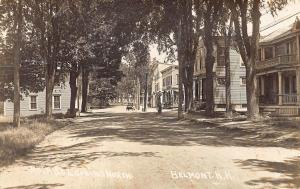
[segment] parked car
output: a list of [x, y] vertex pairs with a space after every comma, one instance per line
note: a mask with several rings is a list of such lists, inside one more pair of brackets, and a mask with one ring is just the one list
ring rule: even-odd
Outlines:
[[128, 103], [126, 107], [126, 109], [127, 111], [131, 110], [135, 110], [133, 103]]

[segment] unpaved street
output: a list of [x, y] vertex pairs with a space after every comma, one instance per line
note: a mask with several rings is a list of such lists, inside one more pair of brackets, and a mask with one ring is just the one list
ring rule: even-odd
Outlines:
[[75, 123], [51, 134], [27, 156], [20, 159], [13, 165], [3, 168], [0, 172], [0, 188], [20, 189], [24, 188], [28, 189], [47, 188], [116, 189], [173, 189], [178, 188], [217, 189], [268, 188], [300, 188], [300, 151], [287, 146], [263, 142], [254, 138], [244, 136], [238, 133], [223, 132], [222, 130], [189, 121], [176, 121], [176, 112], [171, 111], [158, 115], [154, 112], [143, 113], [139, 112], [126, 112], [124, 107], [114, 107], [108, 109], [104, 109], [77, 119]]

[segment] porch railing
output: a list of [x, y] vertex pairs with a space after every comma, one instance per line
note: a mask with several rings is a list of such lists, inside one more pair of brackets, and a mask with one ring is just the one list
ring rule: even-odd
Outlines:
[[271, 105], [278, 105], [279, 103], [279, 98], [281, 95], [282, 99], [282, 105], [297, 105], [298, 101], [298, 96], [300, 96], [300, 95], [294, 94], [284, 94], [280, 95], [276, 94], [266, 96], [266, 95], [259, 96], [259, 102], [260, 104]]
[[285, 105], [292, 105], [297, 103], [297, 94], [283, 94], [282, 97], [282, 103]]
[[270, 67], [272, 67], [278, 65], [282, 65], [286, 64], [291, 65], [299, 63], [298, 61], [297, 63], [297, 56], [300, 56], [296, 54], [290, 54], [288, 55], [283, 55], [277, 56], [271, 59], [261, 61], [257, 61], [256, 64], [256, 68], [259, 69]]
[[260, 104], [269, 105], [274, 105], [278, 104], [278, 95], [274, 94], [271, 94], [267, 95], [263, 95], [259, 96], [259, 102]]

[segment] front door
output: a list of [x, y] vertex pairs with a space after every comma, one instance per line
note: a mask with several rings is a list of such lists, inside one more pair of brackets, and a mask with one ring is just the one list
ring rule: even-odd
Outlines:
[[275, 104], [276, 102], [276, 83], [277, 79], [275, 74], [272, 74], [265, 76], [265, 86], [264, 84], [265, 90], [264, 89], [265, 94], [265, 98], [264, 99], [265, 103], [270, 104]]

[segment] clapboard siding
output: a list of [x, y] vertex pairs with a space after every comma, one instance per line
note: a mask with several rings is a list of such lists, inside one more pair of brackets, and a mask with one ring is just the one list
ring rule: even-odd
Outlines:
[[[245, 104], [247, 103], [246, 98], [246, 86], [241, 85], [240, 77], [245, 77], [245, 67], [241, 66], [240, 61], [240, 56], [238, 52], [234, 50], [230, 49], [230, 56], [231, 76], [231, 103], [234, 104]], [[215, 93], [214, 95], [216, 104], [225, 104], [226, 102], [226, 98], [225, 87], [223, 86], [216, 86], [215, 84]], [[225, 75], [225, 68], [223, 67], [216, 67], [215, 69], [216, 73], [216, 77], [224, 77]]]
[[4, 102], [2, 101], [0, 101], [0, 115], [3, 115], [4, 113]]
[[[44, 91], [37, 93], [33, 93], [28, 96], [23, 95], [23, 99], [21, 101], [20, 106], [20, 110], [21, 116], [28, 116], [37, 114], [41, 114], [45, 113], [45, 89]], [[53, 113], [67, 113], [68, 109], [69, 109], [71, 92], [70, 93], [70, 88], [68, 83], [66, 83], [59, 86], [55, 86], [53, 93], [53, 95], [60, 95], [61, 97], [61, 109], [53, 109]], [[12, 116], [13, 114], [14, 107], [13, 106], [13, 102], [7, 100], [4, 104], [4, 114], [7, 116]], [[36, 95], [37, 97], [37, 110], [30, 110], [30, 95]]]

